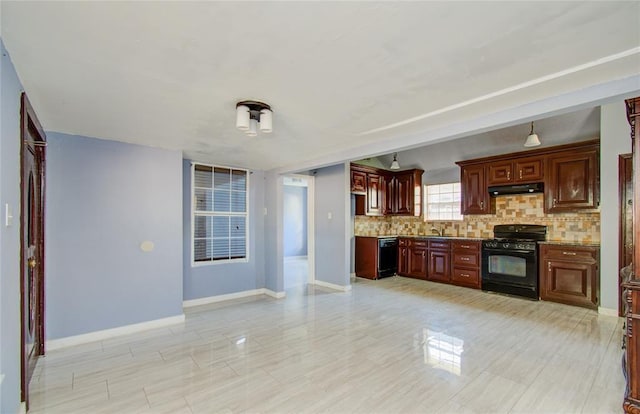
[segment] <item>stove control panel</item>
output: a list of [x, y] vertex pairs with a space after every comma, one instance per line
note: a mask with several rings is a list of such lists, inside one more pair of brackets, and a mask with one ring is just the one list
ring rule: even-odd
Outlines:
[[516, 250], [531, 251], [535, 251], [537, 245], [535, 242], [521, 241], [513, 241], [491, 240], [485, 240], [481, 243], [483, 247], [488, 248], [502, 250]]

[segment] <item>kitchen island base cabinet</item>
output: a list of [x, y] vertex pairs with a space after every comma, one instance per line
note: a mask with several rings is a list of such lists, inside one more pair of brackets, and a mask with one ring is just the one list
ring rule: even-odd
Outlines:
[[597, 309], [598, 305], [599, 273], [598, 269], [599, 257], [599, 248], [592, 246], [560, 245], [553, 245], [541, 244], [540, 249], [540, 298], [547, 301], [551, 301], [593, 309]]

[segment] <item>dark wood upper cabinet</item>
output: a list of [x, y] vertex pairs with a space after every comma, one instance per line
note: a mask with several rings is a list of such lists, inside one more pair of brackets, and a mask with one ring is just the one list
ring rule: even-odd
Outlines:
[[540, 157], [529, 157], [515, 160], [514, 165], [515, 180], [520, 183], [539, 182], [544, 181], [544, 159], [541, 155]]
[[495, 209], [488, 192], [488, 186], [494, 186], [543, 182], [544, 187], [545, 211], [550, 213], [573, 212], [581, 210], [596, 210], [599, 204], [599, 140], [583, 142], [482, 158], [457, 162], [461, 169], [461, 210], [463, 215], [476, 214], [491, 214]]
[[579, 151], [550, 155], [547, 160], [548, 169], [547, 173], [548, 177], [545, 188], [545, 211], [551, 213], [596, 209], [599, 204], [599, 158], [597, 149]]
[[489, 163], [487, 167], [488, 175], [488, 186], [512, 184], [517, 183], [526, 183], [543, 181], [544, 175], [544, 159], [541, 155], [540, 157], [530, 157], [521, 159], [500, 161], [496, 161]]
[[491, 211], [491, 205], [487, 187], [484, 164], [475, 164], [477, 165], [461, 166], [461, 211], [463, 215], [478, 214], [489, 214]]
[[422, 215], [422, 178], [423, 170], [416, 169], [394, 172], [361, 165], [351, 164], [351, 192], [356, 195], [356, 214], [376, 216], [381, 215], [395, 215], [418, 216]]
[[373, 216], [382, 215], [384, 199], [383, 200], [384, 192], [384, 185], [382, 176], [375, 174], [367, 174], [367, 185], [366, 208], [365, 214]]
[[367, 177], [365, 172], [351, 169], [351, 193], [366, 195], [366, 183]]

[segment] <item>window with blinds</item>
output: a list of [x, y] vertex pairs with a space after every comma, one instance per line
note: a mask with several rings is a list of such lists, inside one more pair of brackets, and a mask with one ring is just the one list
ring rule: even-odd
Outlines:
[[201, 263], [217, 261], [225, 261], [247, 258], [248, 184], [248, 171], [221, 167], [193, 164], [192, 171], [193, 203], [192, 207], [193, 217], [193, 263]]

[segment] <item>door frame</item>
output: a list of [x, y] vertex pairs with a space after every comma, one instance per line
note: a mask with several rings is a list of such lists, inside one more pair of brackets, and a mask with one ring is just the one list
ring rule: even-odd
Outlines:
[[[25, 166], [25, 158], [30, 146], [32, 148], [35, 156], [34, 160], [40, 180], [39, 214], [36, 214], [35, 219], [39, 224], [39, 230], [37, 244], [37, 248], [40, 254], [36, 263], [37, 273], [40, 277], [40, 283], [35, 284], [38, 288], [36, 293], [38, 302], [34, 334], [39, 340], [34, 351], [37, 356], [44, 355], [45, 351], [45, 336], [44, 321], [45, 317], [44, 292], [45, 270], [45, 246], [44, 242], [45, 232], [45, 191], [46, 135], [25, 92], [21, 93], [20, 125], [20, 243], [20, 325], [21, 349], [20, 353], [21, 371], [21, 401], [25, 401], [26, 409], [29, 408], [28, 378], [29, 362], [28, 357], [25, 352], [25, 345], [26, 341], [24, 324], [25, 318], [25, 292], [28, 288], [25, 284], [25, 264], [27, 260], [24, 244], [25, 222], [26, 218], [23, 212], [25, 208], [23, 201], [28, 184], [24, 182]], [[30, 140], [28, 134], [29, 128], [36, 133], [35, 141]]]
[[[284, 174], [284, 177], [297, 178], [305, 181], [307, 190], [307, 241], [307, 261], [308, 267], [307, 284], [315, 284], [315, 203], [315, 177], [310, 175], [292, 174]], [[284, 237], [281, 242], [284, 244]], [[284, 182], [282, 185], [285, 186]]]
[[[631, 152], [626, 154], [620, 154], [618, 157], [618, 178], [619, 200], [619, 224], [618, 261], [618, 268], [619, 270], [626, 266], [625, 253], [625, 236], [626, 220], [627, 218], [625, 200], [627, 180], [625, 179], [626, 163], [630, 161], [632, 170], [631, 182], [633, 183], [633, 161]], [[623, 289], [618, 278], [618, 316], [624, 316], [624, 310]], [[629, 236], [633, 238], [633, 230]]]

